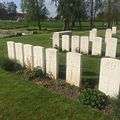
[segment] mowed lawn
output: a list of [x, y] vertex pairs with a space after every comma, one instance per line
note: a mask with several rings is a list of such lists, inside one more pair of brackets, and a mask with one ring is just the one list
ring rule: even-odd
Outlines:
[[[66, 98], [63, 96], [55, 94], [57, 93], [52, 93], [46, 89], [41, 86], [33, 85], [35, 84], [29, 81], [25, 81], [21, 76], [15, 74], [9, 73], [5, 71], [0, 69], [0, 119], [3, 120], [106, 120], [110, 120], [110, 118], [102, 113], [102, 112], [94, 110], [88, 107], [82, 105], [77, 101], [73, 101]], [[8, 41], [12, 41], [30, 44], [43, 46], [47, 48], [52, 46], [52, 32], [43, 32], [40, 34], [29, 36], [18, 37], [6, 38], [1, 38], [0, 41], [0, 59], [4, 58], [2, 57], [7, 57], [7, 51], [6, 42]], [[83, 78], [86, 77], [91, 78], [96, 77], [94, 78], [98, 79], [100, 66], [100, 57], [83, 56], [82, 60], [83, 74]], [[61, 65], [65, 65], [65, 53], [59, 53], [60, 60], [59, 58], [59, 60]], [[88, 31], [83, 31], [85, 32], [74, 32], [74, 34], [83, 35], [88, 35]], [[120, 53], [120, 41], [118, 47], [117, 53]], [[105, 31], [101, 31], [99, 33], [102, 37]], [[120, 38], [120, 34], [118, 32], [117, 37]]]

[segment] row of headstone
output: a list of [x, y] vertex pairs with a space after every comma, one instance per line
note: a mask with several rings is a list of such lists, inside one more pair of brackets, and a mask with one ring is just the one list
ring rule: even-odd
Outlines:
[[[57, 79], [58, 77], [59, 68], [58, 65], [58, 54], [56, 49], [49, 48], [45, 50], [45, 48], [38, 46], [34, 46], [27, 44], [17, 43], [11, 42], [7, 42], [8, 50], [8, 55], [10, 59], [15, 59], [23, 65], [27, 65], [26, 66], [30, 65], [35, 67], [39, 67], [46, 71], [47, 74], [52, 75], [53, 78]], [[111, 58], [102, 58], [101, 61], [100, 67], [99, 86], [99, 90], [103, 92], [111, 97], [115, 97], [119, 94], [120, 84], [120, 76], [119, 78], [120, 72], [120, 60], [115, 59]], [[73, 52], [68, 52], [66, 58], [67, 63], [66, 64], [66, 82], [72, 85], [79, 87], [81, 86], [82, 70], [82, 62], [81, 64], [82, 58], [82, 54]]]
[[[91, 30], [89, 36], [81, 36], [81, 37], [76, 35], [72, 36], [70, 35], [72, 35], [71, 31], [66, 31], [62, 32], [61, 36], [60, 38], [60, 34], [59, 32], [55, 32], [53, 35], [53, 47], [56, 48], [62, 48], [62, 51], [81, 52], [79, 53], [88, 54], [89, 52], [89, 46], [91, 41], [92, 43], [92, 49], [91, 51], [92, 55], [102, 55], [102, 51], [103, 39], [101, 37], [97, 37], [97, 28], [96, 30], [95, 28]], [[106, 42], [105, 46], [106, 46], [105, 52], [105, 56], [114, 58], [116, 57], [117, 47], [117, 38], [113, 38], [112, 35], [112, 34], [116, 34], [116, 29], [117, 29], [116, 27], [112, 27], [112, 29], [107, 29], [105, 35], [105, 44]], [[59, 44], [56, 43], [61, 43], [61, 45]], [[58, 35], [55, 35], [56, 34]]]
[[57, 54], [57, 50], [52, 48], [49, 48], [45, 50], [45, 48], [40, 46], [34, 46], [27, 44], [17, 43], [10, 41], [8, 43], [7, 41], [8, 55], [9, 59], [15, 60], [23, 66], [28, 67], [31, 69], [38, 67], [42, 69], [44, 71], [46, 71], [46, 73], [55, 79], [57, 79], [57, 72], [58, 68], [57, 64], [58, 66], [57, 60], [58, 62], [57, 57], [58, 59]]
[[[62, 49], [63, 51], [67, 50], [65, 51], [70, 51], [70, 48], [72, 52], [78, 52], [86, 54], [90, 53], [89, 52], [89, 37], [87, 36], [81, 36], [83, 37], [76, 36], [72, 36], [71, 43], [70, 41], [70, 37], [67, 35], [63, 35], [62, 38]], [[117, 47], [117, 38], [105, 38], [107, 39], [105, 40], [110, 42], [107, 42], [105, 52], [105, 56], [114, 58], [116, 57]], [[101, 55], [102, 53], [102, 49], [103, 39], [100, 37], [95, 37], [93, 41], [92, 42], [92, 55]]]

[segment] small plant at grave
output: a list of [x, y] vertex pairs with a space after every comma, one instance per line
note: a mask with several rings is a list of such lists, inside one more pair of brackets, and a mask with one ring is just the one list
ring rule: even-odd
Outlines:
[[107, 96], [103, 93], [98, 90], [93, 89], [95, 90], [91, 89], [86, 89], [82, 91], [79, 97], [79, 100], [82, 104], [90, 106], [93, 108], [99, 109], [100, 110], [104, 110], [109, 106], [110, 102], [108, 96]]
[[55, 47], [53, 48], [58, 49], [59, 49], [59, 48], [55, 43]]
[[88, 55], [88, 53], [83, 52], [79, 52], [81, 53], [79, 54]]
[[78, 53], [80, 53], [80, 48], [78, 46], [75, 51]]
[[67, 53], [68, 51], [67, 50], [63, 50], [63, 53]]
[[82, 84], [84, 88], [89, 88], [93, 89], [97, 86], [98, 80], [96, 79], [83, 79]]
[[38, 80], [42, 80], [45, 79], [46, 75], [45, 76], [45, 72], [43, 72], [43, 70], [39, 67], [37, 67], [33, 69], [27, 67], [27, 68], [24, 69], [23, 73], [26, 80], [36, 80], [34, 79]]
[[17, 62], [16, 60], [11, 60], [7, 58], [5, 58], [1, 60], [0, 65], [1, 68], [7, 71], [13, 72], [17, 72], [21, 70], [22, 70], [22, 66], [18, 63]]
[[52, 73], [47, 73], [46, 76], [46, 78], [51, 80], [55, 79]]
[[57, 46], [56, 44], [54, 48], [59, 50], [60, 53], [62, 50], [62, 48]]

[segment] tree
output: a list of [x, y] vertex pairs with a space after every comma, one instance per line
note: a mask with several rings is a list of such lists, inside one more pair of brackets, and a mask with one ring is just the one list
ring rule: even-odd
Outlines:
[[7, 19], [8, 17], [7, 11], [4, 3], [0, 3], [0, 19]]
[[120, 4], [119, 0], [107, 0], [105, 5], [104, 14], [105, 18], [104, 16], [106, 22], [108, 23], [108, 27], [110, 27], [114, 24], [118, 24], [118, 21], [120, 17], [119, 13], [120, 15], [120, 9], [119, 11]]
[[94, 23], [97, 16], [101, 11], [101, 10], [103, 7], [104, 1], [102, 0], [86, 0], [86, 7], [87, 13], [90, 19], [90, 27], [93, 28], [94, 27]]
[[17, 7], [15, 3], [13, 2], [8, 2], [6, 6], [7, 11], [8, 13], [9, 19], [15, 19], [17, 11]]
[[47, 16], [49, 14], [47, 9], [44, 3], [44, 0], [22, 0], [22, 2], [21, 7], [23, 12], [27, 14], [26, 18], [27, 18], [28, 21], [34, 21], [38, 23], [39, 30], [41, 30], [41, 24], [40, 20], [44, 18], [46, 17], [44, 16]]
[[80, 21], [85, 15], [86, 12], [84, 8], [85, 8], [84, 5], [84, 0], [52, 0], [54, 3], [55, 1], [55, 3], [57, 7], [58, 17], [59, 15], [62, 19], [64, 23], [64, 30], [66, 30], [70, 29], [74, 26], [76, 21], [77, 21], [81, 22]]

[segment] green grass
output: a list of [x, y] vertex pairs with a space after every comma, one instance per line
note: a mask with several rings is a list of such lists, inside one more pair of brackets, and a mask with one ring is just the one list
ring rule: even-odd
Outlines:
[[24, 22], [11, 21], [7, 20], [0, 20], [0, 29], [14, 29], [27, 27], [29, 26]]
[[0, 119], [3, 120], [107, 120], [108, 118], [109, 117], [104, 115], [100, 112], [84, 106], [77, 102], [69, 100], [66, 98], [60, 95], [55, 94], [57, 93], [52, 93], [46, 89], [42, 87], [38, 87], [38, 86], [33, 84], [32, 82], [23, 80], [24, 79], [20, 76], [0, 70]]

